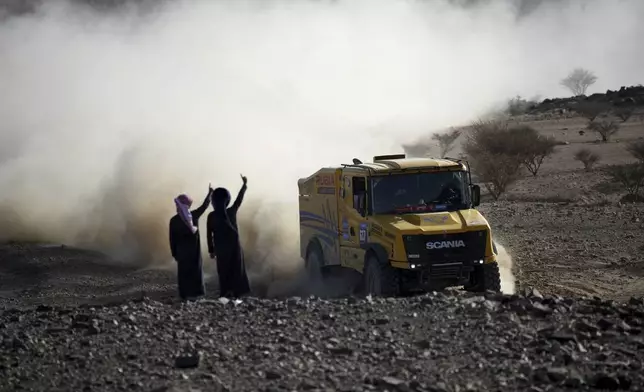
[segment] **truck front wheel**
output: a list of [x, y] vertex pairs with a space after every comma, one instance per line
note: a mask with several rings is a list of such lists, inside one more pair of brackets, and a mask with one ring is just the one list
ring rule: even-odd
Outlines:
[[501, 292], [500, 275], [498, 263], [494, 262], [492, 263], [488, 263], [476, 266], [470, 278], [470, 284], [465, 287], [466, 290], [476, 292], [483, 292], [488, 291]]
[[377, 296], [395, 296], [399, 294], [399, 281], [397, 271], [389, 264], [388, 260], [380, 260], [373, 252], [369, 252], [366, 257], [363, 277], [364, 283], [363, 285], [365, 294]]

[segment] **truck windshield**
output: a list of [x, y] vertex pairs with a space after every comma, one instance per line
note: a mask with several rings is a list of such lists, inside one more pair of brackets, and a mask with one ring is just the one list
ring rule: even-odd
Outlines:
[[402, 174], [379, 177], [372, 177], [373, 214], [388, 214], [418, 212], [451, 211], [469, 208], [470, 202], [467, 172], [458, 171], [456, 172], [445, 172]]

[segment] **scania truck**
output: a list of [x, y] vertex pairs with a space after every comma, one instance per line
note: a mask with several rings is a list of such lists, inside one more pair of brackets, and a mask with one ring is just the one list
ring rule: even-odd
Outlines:
[[498, 254], [489, 223], [476, 208], [480, 203], [480, 187], [472, 183], [469, 165], [464, 160], [445, 158], [408, 158], [403, 154], [376, 156], [370, 164], [354, 158], [353, 163], [321, 168], [309, 176], [298, 180], [300, 220], [300, 246], [307, 273], [311, 279], [323, 279], [325, 268], [347, 268], [360, 274], [360, 291], [371, 295], [393, 296], [412, 291], [440, 290], [452, 286], [461, 286], [470, 291], [500, 291], [500, 278], [497, 258]]

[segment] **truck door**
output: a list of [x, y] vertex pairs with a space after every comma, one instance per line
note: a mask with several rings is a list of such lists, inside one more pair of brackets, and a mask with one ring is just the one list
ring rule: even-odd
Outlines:
[[340, 231], [341, 261], [342, 265], [362, 271], [365, 251], [359, 246], [363, 243], [368, 242], [368, 225], [366, 219], [366, 210], [367, 202], [366, 191], [367, 177], [359, 174], [343, 171], [341, 179], [343, 189], [340, 193], [339, 198]]

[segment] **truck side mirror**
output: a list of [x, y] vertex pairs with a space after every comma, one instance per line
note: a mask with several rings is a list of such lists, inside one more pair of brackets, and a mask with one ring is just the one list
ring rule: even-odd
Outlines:
[[471, 187], [472, 205], [475, 207], [480, 205], [480, 197], [481, 199], [480, 191], [480, 187], [477, 185], [471, 185]]

